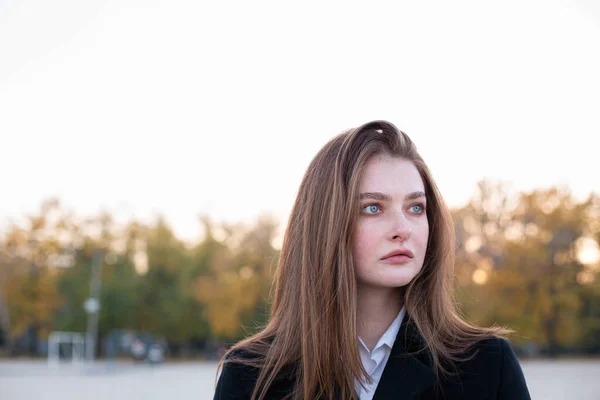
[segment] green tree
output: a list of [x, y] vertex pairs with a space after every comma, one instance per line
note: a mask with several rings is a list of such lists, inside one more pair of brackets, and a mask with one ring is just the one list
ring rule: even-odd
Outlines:
[[149, 228], [144, 240], [143, 249], [147, 259], [147, 269], [140, 281], [137, 292], [139, 303], [137, 329], [150, 332], [173, 341], [181, 341], [183, 337], [179, 329], [183, 316], [182, 310], [183, 298], [179, 279], [180, 271], [189, 261], [186, 248], [183, 242], [176, 237], [164, 219], [159, 218], [157, 222]]

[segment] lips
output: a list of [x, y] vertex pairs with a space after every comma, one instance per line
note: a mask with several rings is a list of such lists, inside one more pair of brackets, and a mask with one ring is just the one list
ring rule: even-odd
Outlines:
[[404, 263], [410, 261], [414, 256], [413, 252], [407, 249], [398, 249], [387, 254], [380, 260], [389, 263]]

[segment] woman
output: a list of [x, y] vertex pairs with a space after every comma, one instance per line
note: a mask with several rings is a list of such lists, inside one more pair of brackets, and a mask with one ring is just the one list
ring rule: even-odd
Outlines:
[[451, 290], [454, 264], [454, 232], [451, 217], [428, 169], [409, 137], [387, 121], [374, 121], [341, 134], [325, 145], [312, 161], [303, 179], [286, 229], [274, 285], [274, 298], [269, 322], [262, 331], [236, 344], [225, 354], [214, 399], [429, 399], [529, 399], [527, 387], [519, 364], [511, 347], [503, 337], [510, 332], [500, 328], [480, 328], [465, 322], [456, 312]]

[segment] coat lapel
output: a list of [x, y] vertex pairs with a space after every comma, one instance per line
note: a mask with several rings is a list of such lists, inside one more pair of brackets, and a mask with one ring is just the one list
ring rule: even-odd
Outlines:
[[406, 399], [416, 399], [435, 383], [436, 377], [428, 351], [424, 351], [416, 355], [407, 354], [423, 348], [425, 343], [408, 315], [401, 326], [393, 346], [388, 360], [372, 400], [385, 400], [397, 398]]

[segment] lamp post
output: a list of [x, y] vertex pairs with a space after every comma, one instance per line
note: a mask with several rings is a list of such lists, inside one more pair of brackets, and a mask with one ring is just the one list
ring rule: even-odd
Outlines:
[[87, 314], [86, 350], [85, 355], [86, 361], [93, 362], [95, 358], [95, 354], [98, 330], [98, 325], [100, 306], [101, 274], [101, 268], [103, 257], [103, 251], [99, 249], [96, 249], [92, 260], [92, 266], [90, 282], [90, 297], [87, 298], [84, 304], [84, 308]]

